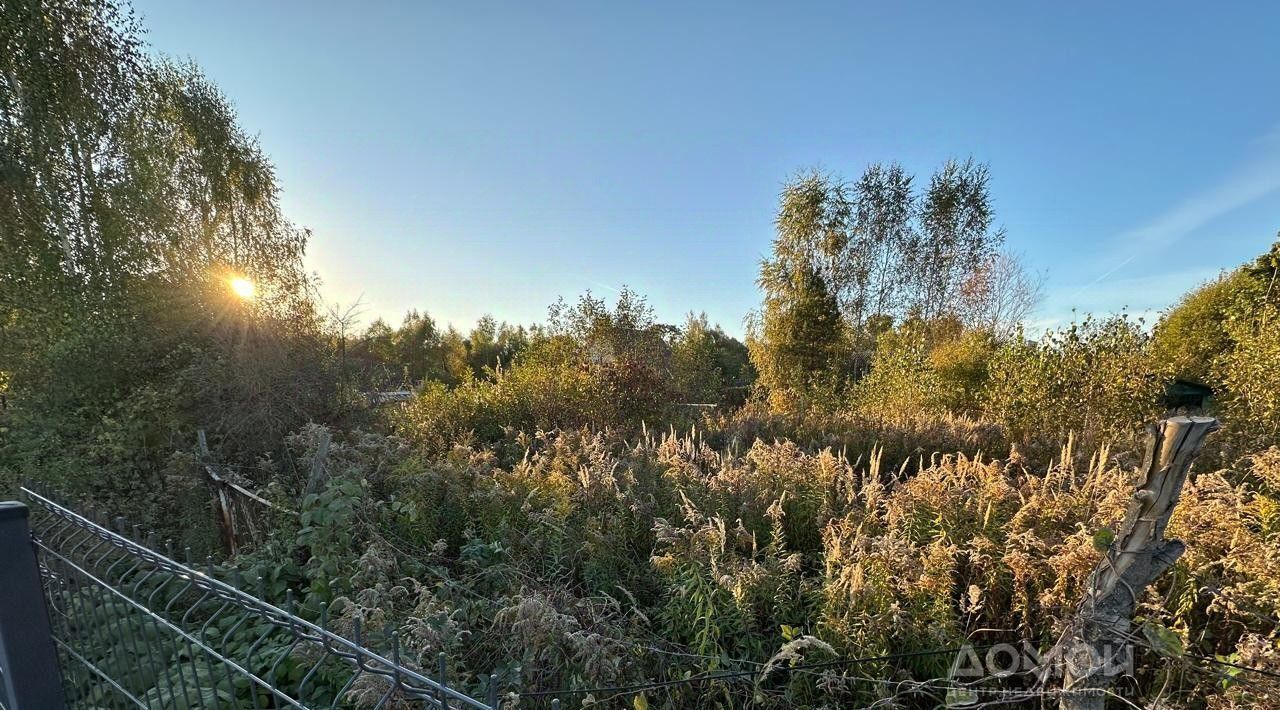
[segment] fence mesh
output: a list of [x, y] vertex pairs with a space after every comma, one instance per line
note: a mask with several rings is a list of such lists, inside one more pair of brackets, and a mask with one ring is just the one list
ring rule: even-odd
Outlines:
[[69, 706], [101, 708], [347, 708], [491, 708], [496, 705], [491, 677], [488, 702], [481, 702], [448, 686], [445, 659], [441, 656], [436, 679], [402, 664], [394, 632], [386, 634], [386, 656], [368, 649], [358, 626], [348, 639], [329, 630], [322, 610], [316, 624], [299, 617], [290, 597], [281, 608], [216, 577], [211, 560], [202, 569], [176, 561], [172, 549], [159, 553], [154, 542], [111, 530], [31, 490], [22, 489], [31, 509], [31, 525]]

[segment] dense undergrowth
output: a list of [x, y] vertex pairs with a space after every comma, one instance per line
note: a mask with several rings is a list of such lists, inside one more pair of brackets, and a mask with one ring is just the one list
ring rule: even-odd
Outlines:
[[[405, 438], [362, 432], [342, 434], [329, 450], [330, 479], [323, 492], [302, 500], [301, 519], [284, 521], [269, 541], [240, 565], [269, 564], [307, 550], [305, 563], [286, 566], [290, 582], [329, 602], [342, 629], [358, 618], [367, 627], [395, 623], [407, 649], [426, 665], [442, 650], [458, 665], [450, 673], [478, 687], [495, 668], [513, 703], [521, 693], [635, 685], [731, 670], [779, 668], [738, 681], [698, 682], [645, 691], [564, 696], [616, 707], [642, 695], [649, 705], [678, 707], [712, 702], [777, 707], [895, 702], [931, 707], [946, 695], [925, 681], [948, 677], [953, 655], [788, 673], [786, 666], [1025, 639], [1042, 650], [1052, 644], [1101, 554], [1094, 541], [1100, 530], [1121, 520], [1133, 485], [1131, 452], [1061, 450], [1050, 465], [1031, 467], [1023, 459], [931, 454], [885, 467], [885, 451], [808, 451], [789, 441], [759, 440], [734, 450], [710, 447], [714, 431], [628, 437], [583, 429], [515, 436], [493, 447], [457, 447], [438, 456], [424, 456]], [[1280, 667], [1272, 641], [1280, 605], [1280, 583], [1270, 569], [1280, 554], [1280, 450], [1270, 449], [1233, 468], [1201, 473], [1188, 487], [1169, 533], [1186, 541], [1189, 553], [1142, 602], [1143, 619], [1178, 631], [1190, 652], [1272, 669]], [[1195, 699], [1218, 706], [1275, 700], [1250, 679], [1224, 683], [1211, 665], [1173, 662], [1145, 651], [1127, 690], [1145, 702]], [[314, 454], [319, 432], [313, 426], [290, 440], [300, 462]], [[281, 476], [270, 489], [281, 503], [296, 502], [301, 481]]]
[[[1188, 552], [1141, 600], [1137, 666], [1116, 690], [1139, 707], [1280, 707], [1271, 673], [1280, 672], [1280, 289], [1280, 246], [1188, 294], [1153, 324], [1125, 316], [1089, 317], [1041, 335], [1022, 331], [1039, 285], [1003, 247], [983, 164], [951, 160], [919, 183], [900, 166], [873, 164], [852, 184], [819, 172], [800, 173], [781, 190], [772, 253], [760, 266], [761, 309], [748, 320], [744, 343], [694, 313], [681, 324], [660, 323], [642, 297], [625, 288], [612, 306], [590, 294], [551, 306], [546, 323], [515, 327], [486, 316], [467, 334], [413, 311], [397, 329], [379, 320], [357, 333], [350, 314], [321, 304], [301, 260], [310, 234], [283, 216], [272, 166], [215, 86], [193, 66], [147, 55], [130, 8], [107, 0], [16, 0], [0, 4], [0, 391], [0, 497], [31, 481], [74, 506], [104, 511], [219, 561], [219, 574], [262, 578], [272, 600], [294, 590], [305, 616], [325, 605], [337, 630], [394, 629], [411, 661], [429, 667], [444, 652], [451, 680], [480, 695], [494, 673], [509, 705], [632, 707], [929, 707], [967, 699], [949, 684], [958, 645], [1021, 642], [1041, 653], [1056, 641], [1132, 492], [1143, 424], [1179, 408], [1217, 415], [1224, 425], [1203, 453], [1169, 530]], [[231, 554], [214, 512], [205, 462], [272, 501]], [[1017, 672], [979, 687], [1030, 691], [1023, 701], [1053, 703], [1052, 688]], [[108, 631], [95, 659], [126, 666], [129, 653]], [[372, 408], [369, 392], [408, 389], [406, 404]], [[131, 675], [138, 697], [156, 697], [155, 678]], [[355, 707], [374, 704], [366, 687], [342, 700]], [[230, 282], [255, 282], [253, 299], [227, 288]], [[228, 678], [226, 706], [245, 705]]]

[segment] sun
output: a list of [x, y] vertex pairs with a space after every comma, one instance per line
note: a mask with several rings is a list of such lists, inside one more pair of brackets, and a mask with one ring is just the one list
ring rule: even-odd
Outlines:
[[233, 292], [239, 297], [246, 300], [250, 300], [254, 298], [256, 294], [256, 289], [255, 285], [251, 280], [241, 277], [234, 277], [230, 279], [230, 286]]

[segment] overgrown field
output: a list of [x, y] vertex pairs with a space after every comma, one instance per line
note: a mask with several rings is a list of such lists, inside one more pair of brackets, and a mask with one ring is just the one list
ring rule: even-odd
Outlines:
[[[332, 478], [324, 493], [302, 501], [302, 522], [284, 521], [273, 541], [255, 555], [268, 565], [300, 547], [310, 551], [306, 562], [281, 569], [291, 583], [329, 601], [342, 623], [397, 624], [407, 648], [428, 663], [442, 650], [458, 661], [457, 675], [475, 682], [496, 667], [506, 687], [522, 692], [636, 686], [730, 670], [757, 671], [733, 680], [688, 683], [640, 691], [601, 691], [561, 697], [618, 706], [642, 697], [652, 706], [714, 704], [774, 707], [894, 704], [930, 707], [947, 699], [945, 687], [954, 653], [844, 666], [825, 662], [1027, 639], [1042, 650], [1051, 645], [1102, 553], [1094, 543], [1101, 529], [1121, 518], [1134, 484], [1129, 455], [1063, 450], [1049, 465], [936, 453], [889, 468], [876, 447], [854, 460], [828, 449], [810, 453], [789, 442], [756, 442], [731, 453], [706, 445], [719, 432], [647, 435], [631, 440], [605, 433], [568, 431], [516, 437], [481, 450], [460, 446], [437, 457], [423, 457], [407, 440], [353, 431], [330, 448]], [[1280, 670], [1273, 637], [1280, 608], [1280, 497], [1280, 449], [1270, 449], [1233, 468], [1201, 473], [1187, 489], [1169, 534], [1187, 542], [1189, 553], [1141, 605], [1145, 621], [1178, 631], [1190, 652]], [[1137, 674], [1124, 688], [1136, 701], [1248, 706], [1277, 700], [1256, 677], [1227, 683], [1212, 663], [1170, 660], [1142, 649]], [[315, 451], [314, 427], [291, 441], [300, 463]], [[288, 502], [300, 481], [284, 476], [275, 495]], [[818, 664], [818, 670], [788, 672], [792, 665]], [[1001, 687], [1025, 687], [1030, 681], [1016, 677]]]
[[[449, 676], [478, 694], [495, 672], [510, 704], [537, 708], [556, 696], [569, 706], [933, 706], [948, 700], [956, 653], [915, 653], [1024, 640], [1043, 652], [1054, 643], [1100, 556], [1099, 536], [1121, 519], [1134, 485], [1135, 452], [1063, 447], [1046, 463], [1010, 456], [800, 446], [788, 440], [747, 439], [742, 433], [781, 425], [749, 410], [681, 432], [565, 430], [510, 434], [494, 441], [431, 451], [412, 435], [306, 426], [288, 439], [283, 463], [263, 459], [243, 473], [273, 501], [300, 514], [267, 514], [270, 533], [226, 566], [251, 579], [262, 575], [275, 599], [293, 588], [312, 617], [325, 602], [336, 630], [395, 628], [406, 655], [430, 669], [441, 651], [450, 659]], [[1187, 487], [1169, 534], [1186, 542], [1189, 552], [1142, 602], [1140, 622], [1176, 632], [1189, 653], [1280, 672], [1274, 637], [1280, 604], [1280, 449], [1270, 448], [1218, 471], [1202, 470]], [[1117, 689], [1134, 702], [1216, 707], [1250, 707], [1277, 702], [1274, 683], [1193, 658], [1169, 659], [1139, 643], [1136, 674]], [[173, 499], [208, 500], [196, 470], [175, 464], [164, 489]], [[955, 419], [917, 422], [917, 428], [977, 444], [984, 428]], [[303, 495], [321, 439], [330, 436], [322, 492]], [[979, 688], [1033, 688], [1032, 677], [1016, 675]], [[902, 435], [864, 423], [867, 439]], [[168, 497], [152, 502], [156, 515], [173, 509]], [[843, 660], [901, 655], [906, 657], [853, 664]], [[985, 450], [1000, 451], [997, 441], [982, 440]], [[697, 680], [727, 672], [728, 680]], [[189, 522], [173, 534], [192, 535]]]
[[[550, 305], [545, 322], [517, 326], [486, 316], [467, 332], [414, 310], [398, 326], [323, 304], [302, 260], [310, 234], [283, 215], [273, 167], [226, 99], [197, 67], [148, 54], [129, 8], [110, 0], [0, 2], [0, 499], [31, 482], [76, 507], [114, 514], [218, 562], [218, 574], [263, 580], [271, 600], [295, 592], [303, 614], [317, 619], [323, 603], [337, 628], [396, 631], [409, 658], [429, 668], [445, 652], [450, 678], [477, 695], [495, 673], [510, 707], [629, 707], [915, 707], [1007, 701], [1054, 705], [1055, 678], [1039, 685], [1025, 666], [958, 686], [956, 648], [1010, 642], [1040, 654], [1053, 647], [1133, 494], [1143, 425], [1174, 411], [1208, 413], [1223, 421], [1196, 465], [1168, 534], [1186, 542], [1187, 554], [1140, 600], [1134, 671], [1117, 684], [1115, 706], [1280, 708], [1280, 242], [1183, 296], [1151, 323], [1122, 314], [1083, 318], [1040, 334], [1024, 330], [1042, 285], [1004, 245], [984, 164], [949, 160], [923, 180], [894, 163], [870, 164], [853, 180], [805, 170], [782, 185], [772, 247], [757, 276], [762, 298], [739, 339], [698, 313], [668, 324], [629, 288], [610, 303], [589, 294]], [[240, 486], [271, 500], [232, 548], [218, 524], [205, 463], [212, 461]], [[128, 659], [124, 640], [105, 635], [100, 659]], [[378, 407], [371, 392], [409, 390], [410, 402]], [[227, 707], [247, 701], [227, 680]], [[359, 692], [343, 699], [354, 708], [373, 704]]]

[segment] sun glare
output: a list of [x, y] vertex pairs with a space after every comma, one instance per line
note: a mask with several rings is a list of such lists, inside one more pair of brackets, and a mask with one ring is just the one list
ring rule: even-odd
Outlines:
[[242, 299], [248, 300], [253, 299], [256, 293], [256, 288], [253, 282], [245, 278], [239, 277], [235, 277], [230, 280], [230, 286], [233, 292]]

